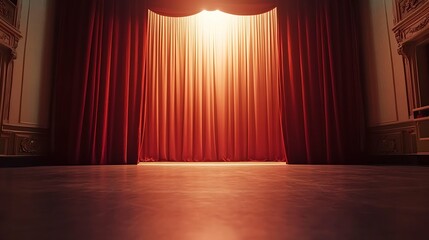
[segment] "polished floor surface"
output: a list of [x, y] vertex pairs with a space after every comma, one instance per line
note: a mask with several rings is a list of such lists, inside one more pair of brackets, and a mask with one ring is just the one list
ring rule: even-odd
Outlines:
[[420, 166], [336, 166], [314, 165], [279, 165], [166, 164], [162, 165], [114, 166], [33, 167], [23, 168], [0, 168], [0, 239], [152, 239], [191, 240], [218, 239], [222, 240], [243, 239], [429, 239], [429, 168]]

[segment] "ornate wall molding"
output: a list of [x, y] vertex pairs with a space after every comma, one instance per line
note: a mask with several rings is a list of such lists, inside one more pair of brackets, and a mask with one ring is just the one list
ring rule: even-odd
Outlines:
[[10, 24], [14, 25], [15, 23], [16, 10], [17, 10], [15, 5], [11, 2], [7, 0], [0, 0], [0, 17], [7, 21]]
[[[396, 0], [396, 4], [397, 8], [395, 19], [399, 20], [398, 21], [393, 29], [396, 39], [398, 43], [398, 48], [403, 47], [402, 45], [407, 45], [409, 41], [413, 41], [421, 36], [426, 34], [429, 27], [429, 0]], [[404, 13], [408, 14], [404, 17]]]
[[49, 141], [50, 137], [49, 133], [49, 129], [42, 129], [34, 127], [29, 127], [19, 126], [4, 124], [0, 139], [0, 155], [28, 156], [40, 156], [47, 155], [49, 151]]
[[406, 18], [413, 13], [424, 4], [429, 1], [429, 0], [394, 0], [395, 2], [395, 6], [396, 10], [394, 18], [394, 23], [396, 24]]
[[11, 135], [14, 139], [14, 144], [15, 146], [9, 154], [14, 155], [47, 155], [49, 147], [49, 135], [45, 134], [33, 133], [28, 132], [26, 133], [12, 133]]
[[403, 41], [403, 36], [402, 31], [398, 30], [400, 31], [396, 31], [395, 33], [395, 37], [398, 43], [404, 42]]
[[18, 47], [18, 43], [19, 41], [22, 37], [21, 33], [13, 26], [6, 22], [1, 18], [0, 19], [0, 47], [8, 48], [10, 51], [9, 56], [11, 60], [16, 58], [16, 48]]
[[24, 138], [21, 140], [20, 147], [20, 152], [23, 153], [34, 154], [40, 152], [40, 143], [38, 139], [32, 138]]
[[388, 154], [392, 154], [399, 153], [400, 151], [398, 145], [399, 145], [399, 141], [395, 138], [390, 137], [386, 136], [382, 136], [379, 140], [378, 138], [376, 149], [378, 149], [379, 153]]
[[409, 154], [417, 152], [416, 139], [416, 129], [415, 124], [412, 120], [407, 122], [397, 123], [388, 125], [369, 128], [368, 139], [369, 139], [368, 144], [369, 144], [368, 148], [371, 154], [381, 155], [402, 154]]
[[9, 46], [11, 41], [11, 36], [5, 33], [0, 30], [0, 39], [1, 43], [3, 43], [5, 45]]
[[[429, 39], [429, 0], [396, 0], [396, 5], [395, 18], [398, 22], [395, 25], [393, 29], [398, 45], [398, 53], [402, 55], [403, 59], [407, 93], [408, 107], [410, 119], [415, 125], [415, 133], [411, 134], [415, 140], [416, 152], [429, 152], [428, 129], [429, 119], [415, 114], [429, 109], [428, 100], [428, 93], [426, 78], [426, 63], [429, 59], [425, 59], [425, 53]], [[378, 142], [373, 144], [377, 145], [384, 150], [387, 155], [398, 150], [391, 150], [396, 148], [397, 144], [401, 146], [400, 142], [407, 138], [407, 134], [403, 132], [396, 132], [390, 131], [390, 133], [380, 131], [374, 135]]]
[[428, 16], [421, 21], [415, 26], [410, 28], [408, 32], [409, 33], [413, 33], [413, 34], [418, 32], [422, 30], [428, 25], [429, 21], [429, 16]]
[[400, 2], [400, 10], [402, 14], [406, 14], [412, 11], [416, 8], [422, 3], [425, 1], [423, 0], [404, 0]]
[[417, 22], [416, 22], [408, 27], [403, 29], [398, 29], [395, 33], [396, 40], [397, 40], [399, 44], [404, 42], [413, 40], [417, 38], [422, 35], [424, 35], [428, 32], [425, 30], [429, 30], [429, 15], [424, 18]]
[[34, 155], [39, 154], [42, 150], [40, 142], [38, 139], [44, 139], [46, 135], [40, 134], [30, 129], [21, 129], [24, 131], [19, 131], [7, 130], [5, 118], [8, 114], [11, 93], [12, 79], [12, 70], [13, 66], [12, 62], [16, 57], [16, 51], [21, 35], [17, 25], [17, 17], [19, 14], [21, 4], [21, 0], [0, 0], [0, 69], [2, 73], [0, 77], [0, 150], [0, 155]]

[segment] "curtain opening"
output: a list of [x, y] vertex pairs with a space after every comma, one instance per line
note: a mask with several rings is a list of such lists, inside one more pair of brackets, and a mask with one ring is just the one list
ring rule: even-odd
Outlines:
[[149, 10], [148, 17], [148, 50], [146, 56], [146, 81], [143, 120], [143, 138], [139, 161], [286, 161], [286, 157], [282, 131], [279, 65], [277, 22], [277, 9], [262, 14], [247, 16], [238, 16], [216, 11], [204, 11], [195, 15], [184, 17], [166, 17]]

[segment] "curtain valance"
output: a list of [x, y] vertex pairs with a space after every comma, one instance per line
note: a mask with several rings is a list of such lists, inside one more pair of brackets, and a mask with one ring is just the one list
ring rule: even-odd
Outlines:
[[219, 10], [227, 13], [239, 15], [251, 15], [260, 14], [269, 11], [277, 6], [277, 0], [233, 0], [235, 1], [227, 0], [184, 0], [180, 1], [174, 0], [160, 0], [154, 1], [148, 0], [148, 9], [149, 9], [159, 14], [167, 16], [187, 16], [195, 14], [203, 10]]

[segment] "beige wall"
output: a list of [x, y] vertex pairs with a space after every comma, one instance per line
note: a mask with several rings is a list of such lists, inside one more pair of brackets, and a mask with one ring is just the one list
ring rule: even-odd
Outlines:
[[405, 77], [402, 58], [397, 52], [397, 46], [395, 37], [392, 29], [394, 25], [394, 20], [393, 16], [394, 8], [393, 0], [362, 0], [361, 23], [362, 28], [363, 52], [363, 66], [365, 73], [365, 94], [367, 122], [368, 126], [376, 126], [405, 121], [409, 120], [406, 93]]
[[17, 51], [17, 58], [14, 62], [12, 91], [11, 98], [11, 105], [9, 115], [9, 124], [43, 128], [49, 128], [52, 81], [52, 72], [53, 56], [52, 51], [53, 47], [54, 23], [54, 13], [53, 8], [54, 0], [22, 0], [22, 7], [20, 25], [20, 30], [23, 36], [19, 43]]

